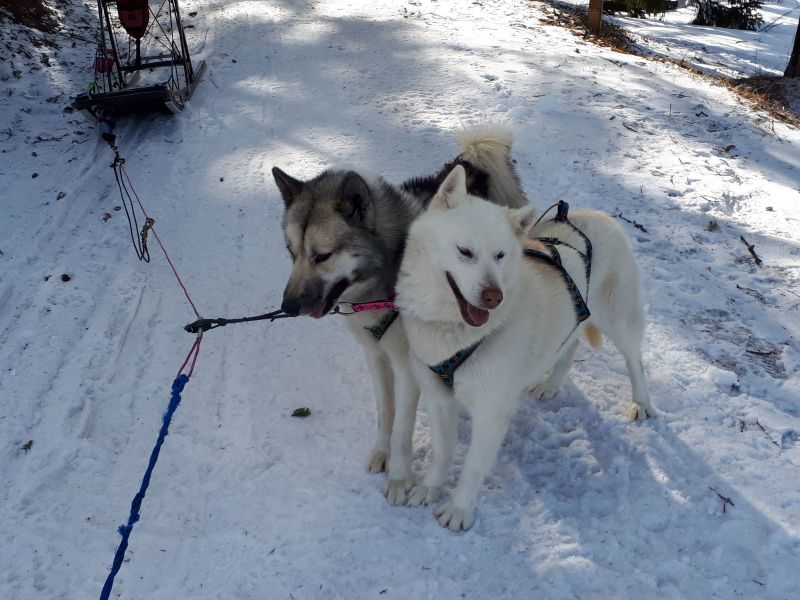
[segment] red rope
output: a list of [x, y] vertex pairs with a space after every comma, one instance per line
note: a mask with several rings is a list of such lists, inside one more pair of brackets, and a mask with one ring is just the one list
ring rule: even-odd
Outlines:
[[196, 338], [190, 350], [180, 368], [178, 372], [177, 376], [180, 376], [189, 362], [190, 358], [192, 359], [189, 371], [188, 376], [191, 377], [199, 354], [200, 345], [202, 341], [202, 333], [196, 337]]
[[[194, 312], [198, 318], [201, 318], [199, 312], [191, 298], [187, 288], [180, 277], [165, 247], [157, 233], [154, 226], [151, 225], [150, 230], [153, 234], [164, 255], [176, 278]], [[146, 218], [150, 218], [134, 187], [130, 178], [124, 168], [124, 163], [120, 163], [119, 168], [131, 189], [137, 202]]]
[[[200, 319], [200, 314], [191, 298], [187, 288], [178, 273], [165, 247], [157, 233], [153, 224], [151, 224], [150, 229], [163, 253], [185, 296], [196, 316]], [[118, 167], [120, 172], [124, 177], [146, 219], [150, 218], [130, 178], [124, 168], [124, 160], [119, 157], [118, 150], [115, 145], [109, 144], [116, 157], [114, 165]], [[202, 340], [202, 332], [200, 332], [183, 362], [178, 372], [178, 378], [192, 359], [189, 368], [188, 377], [192, 376], [199, 354], [200, 347]]]

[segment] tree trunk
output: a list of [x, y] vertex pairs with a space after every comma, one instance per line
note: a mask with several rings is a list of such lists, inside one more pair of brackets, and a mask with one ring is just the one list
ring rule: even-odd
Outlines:
[[792, 53], [786, 69], [784, 73], [784, 77], [800, 78], [800, 20], [798, 23], [798, 29], [795, 35]]

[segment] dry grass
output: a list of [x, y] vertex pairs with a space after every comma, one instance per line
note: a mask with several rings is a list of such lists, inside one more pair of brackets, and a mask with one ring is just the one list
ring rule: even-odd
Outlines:
[[756, 106], [767, 112], [778, 120], [800, 127], [800, 79], [777, 76], [755, 76], [752, 77], [729, 81], [727, 85]]
[[735, 93], [745, 102], [756, 109], [765, 112], [776, 120], [800, 128], [800, 81], [777, 76], [761, 76], [738, 79], [731, 79], [702, 72], [689, 63], [678, 59], [651, 56], [641, 52], [628, 32], [623, 28], [604, 21], [600, 32], [593, 32], [588, 29], [588, 14], [586, 10], [557, 4], [550, 0], [535, 0], [548, 5], [551, 11], [541, 22], [546, 25], [564, 27], [583, 39], [623, 53], [638, 55], [651, 60], [670, 63], [685, 69], [702, 78], [725, 87]]

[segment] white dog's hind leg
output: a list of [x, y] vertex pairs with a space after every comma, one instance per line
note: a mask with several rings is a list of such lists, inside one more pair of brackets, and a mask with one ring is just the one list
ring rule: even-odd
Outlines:
[[[514, 408], [514, 403], [502, 398], [498, 398], [476, 403], [476, 409], [472, 417], [472, 439], [466, 455], [460, 478], [455, 491], [448, 503], [438, 509], [435, 513], [439, 523], [453, 531], [468, 530], [474, 522], [474, 512], [477, 496], [486, 476], [494, 463], [503, 440]], [[509, 406], [502, 406], [503, 401]]]
[[651, 404], [647, 386], [641, 351], [644, 339], [645, 319], [641, 296], [641, 286], [633, 256], [627, 248], [624, 252], [618, 252], [615, 258], [615, 269], [604, 278], [595, 289], [595, 296], [591, 306], [593, 323], [609, 338], [625, 359], [632, 388], [633, 403], [626, 413], [630, 419], [641, 419], [657, 416]]
[[643, 318], [634, 318], [641, 315], [640, 309], [636, 312], [629, 321], [612, 333], [609, 337], [625, 359], [626, 365], [631, 383], [633, 404], [628, 408], [627, 415], [632, 420], [656, 417], [656, 413], [650, 401], [642, 359], [641, 350], [644, 334]]
[[637, 349], [636, 353], [627, 354], [621, 349], [619, 350], [624, 354], [631, 383], [633, 395], [633, 403], [626, 414], [631, 420], [651, 418], [655, 417], [656, 413], [651, 404], [646, 382], [646, 378], [641, 356], [641, 351]]
[[421, 483], [414, 486], [409, 494], [408, 501], [409, 506], [427, 505], [437, 500], [452, 463], [456, 439], [458, 416], [458, 406], [456, 400], [448, 390], [437, 387], [445, 388], [437, 379], [432, 386], [423, 391], [429, 415], [430, 431], [433, 454], [432, 462]]
[[[644, 318], [641, 305], [618, 299], [616, 310], [609, 315], [608, 323], [603, 323], [601, 329], [625, 358], [627, 368], [632, 388], [633, 403], [627, 411], [627, 416], [633, 420], [655, 417], [656, 413], [650, 401], [642, 359], [641, 351], [644, 335]], [[633, 298], [638, 298], [638, 294], [632, 294]]]
[[406, 503], [406, 495], [412, 484], [412, 474], [411, 465], [413, 442], [413, 435], [419, 396], [419, 389], [413, 374], [407, 364], [402, 366], [396, 364], [394, 373], [395, 389], [395, 414], [390, 443], [390, 455], [387, 484], [385, 492], [388, 502], [392, 505], [402, 505]]
[[526, 393], [536, 399], [543, 400], [548, 400], [554, 397], [562, 387], [568, 373], [573, 363], [574, 355], [578, 345], [578, 340], [576, 339], [564, 350], [562, 356], [558, 359], [549, 376], [545, 379], [527, 388]]
[[378, 429], [376, 442], [368, 458], [367, 469], [369, 473], [378, 473], [385, 470], [389, 459], [390, 437], [394, 419], [394, 379], [391, 365], [387, 356], [379, 350], [365, 348], [366, 361], [372, 378], [377, 407]]

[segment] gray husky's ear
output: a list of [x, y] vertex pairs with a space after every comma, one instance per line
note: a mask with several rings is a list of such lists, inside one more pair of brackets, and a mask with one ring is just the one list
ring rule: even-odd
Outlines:
[[296, 197], [303, 188], [304, 185], [302, 181], [296, 180], [281, 170], [277, 167], [273, 167], [272, 173], [276, 183], [282, 195], [287, 210]]
[[360, 175], [353, 171], [348, 171], [345, 176], [339, 191], [339, 196], [337, 204], [337, 209], [348, 222], [355, 224], [362, 224], [371, 229], [375, 226], [374, 209], [371, 192], [367, 183]]
[[430, 203], [430, 208], [441, 209], [448, 209], [453, 208], [467, 198], [466, 176], [464, 168], [460, 165], [457, 165], [444, 180]]
[[537, 210], [534, 205], [530, 204], [521, 208], [509, 210], [507, 214], [507, 218], [512, 230], [517, 237], [523, 238], [527, 236], [535, 222], [537, 215]]

